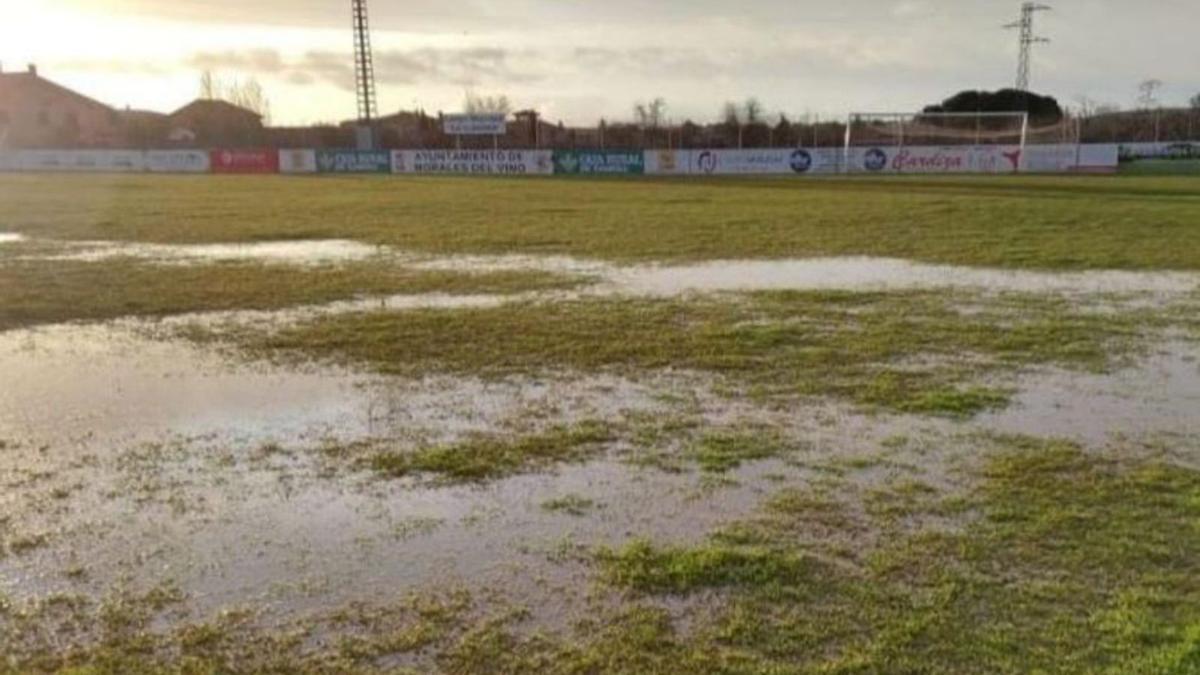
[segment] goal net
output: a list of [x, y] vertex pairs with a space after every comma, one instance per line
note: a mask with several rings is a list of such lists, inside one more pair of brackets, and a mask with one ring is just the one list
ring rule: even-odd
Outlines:
[[1016, 173], [1024, 169], [1023, 158], [1030, 131], [1028, 113], [855, 113], [850, 116], [846, 129], [843, 168], [848, 173]]

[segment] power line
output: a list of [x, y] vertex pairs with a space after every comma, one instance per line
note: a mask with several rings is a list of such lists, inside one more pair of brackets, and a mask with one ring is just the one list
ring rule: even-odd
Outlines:
[[1029, 91], [1030, 86], [1032, 45], [1050, 43], [1049, 39], [1035, 35], [1034, 28], [1034, 18], [1037, 12], [1052, 10], [1051, 6], [1030, 2], [1023, 2], [1021, 10], [1021, 16], [1018, 21], [1005, 26], [1006, 29], [1015, 29], [1019, 31], [1019, 59], [1016, 89], [1020, 91]]

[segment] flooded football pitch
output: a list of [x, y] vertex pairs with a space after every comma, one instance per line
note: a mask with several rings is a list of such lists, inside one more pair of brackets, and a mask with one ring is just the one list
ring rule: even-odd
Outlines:
[[[628, 601], [626, 593], [598, 582], [593, 555], [644, 540], [667, 546], [699, 546], [713, 533], [755, 517], [780, 491], [834, 492], [862, 511], [861, 496], [903, 481], [948, 497], [972, 494], [984, 444], [1016, 436], [1059, 439], [1100, 455], [1113, 448], [1200, 471], [1200, 347], [1192, 320], [1200, 290], [1200, 274], [1184, 272], [1071, 272], [994, 270], [865, 257], [622, 265], [560, 256], [431, 256], [341, 240], [192, 246], [89, 242], [54, 245], [0, 232], [0, 244], [31, 249], [11, 255], [52, 265], [67, 261], [102, 265], [116, 257], [169, 267], [227, 261], [273, 265], [350, 265], [370, 260], [425, 270], [537, 270], [579, 279], [577, 288], [504, 294], [423, 293], [362, 297], [280, 310], [232, 310], [27, 327], [0, 332], [0, 596], [9, 607], [32, 607], [61, 597], [105, 598], [172, 588], [187, 614], [161, 619], [160, 630], [244, 608], [264, 626], [287, 625], [312, 614], [447, 589], [462, 589], [499, 606], [521, 606], [523, 631], [559, 630]], [[606, 301], [737, 302], [757, 292], [780, 304], [796, 293], [807, 302], [843, 305], [858, 297], [910, 293], [951, 294], [962, 317], [1011, 295], [1045, 297], [1100, 317], [1138, 312], [1183, 318], [1123, 336], [1138, 343], [1109, 368], [1075, 369], [1052, 363], [1015, 363], [963, 379], [1008, 394], [1002, 402], [963, 414], [929, 414], [861, 403], [844, 395], [762, 395], [760, 383], [674, 361], [670, 351], [656, 354], [653, 367], [572, 369], [547, 357], [547, 367], [502, 373], [431, 367], [406, 375], [356, 360], [279, 358], [239, 348], [238, 335], [342, 317], [434, 312], [452, 324], [462, 312]], [[835, 559], [878, 545], [879, 531], [827, 528], [794, 535]], [[471, 473], [403, 458], [494, 452], [500, 463]], [[871, 366], [886, 375], [957, 357], [946, 353], [891, 355], [884, 349]], [[720, 597], [678, 597], [665, 604], [680, 617], [691, 604], [720, 605]], [[825, 331], [819, 320], [797, 316], [777, 328]], [[777, 347], [791, 332], [754, 333]], [[968, 524], [970, 512], [943, 521], [950, 531]], [[728, 330], [755, 326], [739, 318]]]

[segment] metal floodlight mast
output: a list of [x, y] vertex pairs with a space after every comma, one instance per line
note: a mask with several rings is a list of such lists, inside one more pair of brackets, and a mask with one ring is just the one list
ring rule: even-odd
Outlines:
[[369, 126], [377, 116], [376, 87], [367, 11], [366, 0], [352, 0], [352, 7], [355, 49], [355, 69], [359, 125]]
[[1035, 35], [1034, 28], [1034, 18], [1037, 12], [1052, 10], [1051, 6], [1030, 2], [1026, 2], [1022, 4], [1021, 17], [1017, 22], [1006, 25], [1005, 29], [1015, 29], [1019, 31], [1019, 59], [1016, 89], [1025, 92], [1029, 91], [1030, 86], [1032, 45], [1049, 43], [1050, 40]]

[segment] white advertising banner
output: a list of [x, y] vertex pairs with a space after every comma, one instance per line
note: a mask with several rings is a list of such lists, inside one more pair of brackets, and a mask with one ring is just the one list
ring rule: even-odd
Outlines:
[[1056, 173], [1077, 171], [1090, 172], [1115, 172], [1119, 164], [1119, 147], [1115, 144], [1049, 144], [1027, 146], [1025, 152], [1023, 170], [1034, 173]]
[[645, 152], [645, 173], [655, 175], [808, 175], [837, 173], [840, 169], [843, 150], [834, 148], [774, 148], [767, 149], [731, 150], [727, 149], [709, 150], [658, 150]]
[[279, 151], [279, 169], [282, 174], [296, 174], [317, 173], [318, 167], [315, 149], [285, 149]]
[[998, 174], [1019, 172], [1022, 166], [1022, 150], [1020, 146], [913, 146], [909, 147], [871, 147], [851, 148], [847, 158], [850, 173], [907, 173], [920, 174], [989, 173]]
[[207, 173], [210, 169], [209, 153], [205, 151], [193, 150], [150, 150], [145, 153], [145, 166], [147, 171], [157, 173]]
[[691, 173], [698, 175], [799, 175], [838, 172], [840, 165], [839, 158], [841, 153], [834, 149], [818, 149], [784, 148], [779, 149], [725, 150], [699, 150], [692, 153]]
[[503, 113], [486, 114], [451, 114], [443, 116], [443, 125], [444, 133], [448, 135], [475, 136], [501, 136], [507, 134], [507, 115]]
[[395, 174], [461, 174], [484, 175], [548, 175], [553, 173], [553, 153], [549, 151], [513, 150], [405, 150], [392, 152], [392, 169]]
[[80, 172], [141, 172], [145, 170], [145, 153], [141, 151], [112, 150], [28, 150], [19, 152], [21, 169], [25, 171]]
[[0, 151], [0, 172], [14, 172], [22, 170], [20, 154], [15, 151]]

